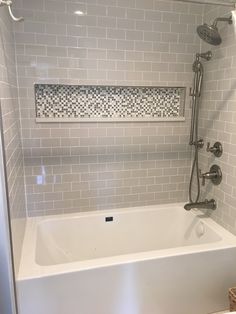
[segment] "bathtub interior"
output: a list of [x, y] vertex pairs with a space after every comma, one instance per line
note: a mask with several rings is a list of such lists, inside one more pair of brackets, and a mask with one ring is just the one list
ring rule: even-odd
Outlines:
[[76, 262], [116, 256], [174, 248], [212, 243], [215, 243], [222, 240], [222, 237], [213, 230], [206, 222], [207, 221], [200, 218], [205, 216], [199, 212], [195, 214], [185, 212], [182, 206], [151, 206], [143, 208], [115, 210], [98, 213], [97, 212], [86, 214], [63, 216], [58, 218], [44, 219], [37, 224], [36, 229], [36, 237], [35, 262], [41, 266], [46, 266]]
[[[27, 224], [20, 270], [17, 280], [17, 285], [20, 314], [66, 314], [90, 313], [103, 314], [157, 313], [166, 314], [203, 314], [216, 312], [227, 307], [228, 299], [226, 294], [228, 287], [233, 285], [236, 279], [235, 265], [236, 251], [236, 237], [231, 234], [199, 211], [185, 212], [182, 204], [163, 205], [85, 213], [63, 215], [56, 217], [35, 217], [28, 220]], [[67, 256], [63, 250], [71, 254]]]

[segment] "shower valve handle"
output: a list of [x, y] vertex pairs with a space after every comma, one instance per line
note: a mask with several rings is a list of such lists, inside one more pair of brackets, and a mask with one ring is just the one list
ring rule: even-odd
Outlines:
[[203, 176], [201, 169], [199, 169], [199, 177], [202, 178], [202, 186], [205, 186], [205, 181], [206, 179], [204, 174]]
[[210, 172], [202, 173], [200, 169], [199, 171], [199, 177], [202, 178], [202, 186], [205, 186], [206, 179], [207, 179], [211, 180], [217, 176], [217, 174], [214, 170], [212, 173], [210, 169]]
[[213, 146], [214, 147], [210, 147], [210, 142], [207, 143], [207, 147], [206, 151], [209, 152], [211, 152], [213, 154], [217, 157], [221, 157], [223, 153], [223, 148], [221, 143], [220, 142], [216, 142]]
[[222, 179], [222, 173], [220, 167], [217, 165], [213, 165], [210, 169], [210, 171], [205, 173], [202, 173], [200, 169], [199, 172], [199, 177], [202, 178], [202, 185], [205, 186], [205, 183], [206, 179], [212, 180], [210, 181], [215, 185], [219, 185], [221, 183]]

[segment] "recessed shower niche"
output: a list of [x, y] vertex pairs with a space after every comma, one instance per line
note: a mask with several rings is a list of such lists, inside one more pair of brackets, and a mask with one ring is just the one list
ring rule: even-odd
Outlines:
[[186, 87], [135, 87], [113, 86], [87, 86], [65, 85], [35, 84], [36, 122], [67, 122], [69, 121], [82, 122], [122, 121], [153, 121], [184, 120], [184, 112]]

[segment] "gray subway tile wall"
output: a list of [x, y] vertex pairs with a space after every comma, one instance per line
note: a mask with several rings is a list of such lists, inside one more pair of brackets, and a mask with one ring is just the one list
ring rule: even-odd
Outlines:
[[[222, 44], [217, 47], [210, 46], [206, 44], [201, 48], [205, 50], [211, 49], [213, 53], [213, 57], [211, 61], [205, 63], [205, 68], [204, 91], [202, 99], [200, 114], [200, 135], [208, 142], [212, 145], [217, 141], [222, 142], [224, 151], [222, 157], [218, 158], [211, 154], [207, 153], [205, 149], [201, 151], [200, 162], [200, 167], [204, 172], [209, 170], [212, 164], [217, 164], [221, 167], [223, 174], [223, 178], [222, 183], [218, 186], [213, 186], [209, 182], [203, 190], [202, 198], [215, 198], [218, 205], [217, 210], [212, 213], [212, 218], [227, 229], [236, 234], [236, 173], [236, 155], [235, 144], [236, 130], [235, 126], [236, 118], [236, 97], [235, 88], [236, 84], [235, 75], [236, 71], [235, 56], [235, 49], [236, 45], [235, 36], [235, 25], [230, 25], [222, 23], [220, 26], [220, 32], [222, 36]], [[228, 8], [207, 6], [205, 10], [204, 21], [209, 22], [220, 16], [230, 16], [233, 12]]]
[[0, 10], [0, 27], [1, 31], [0, 38], [0, 66], [1, 70], [0, 81], [0, 101], [2, 118], [0, 122], [3, 133], [5, 159], [6, 161], [6, 170], [8, 190], [11, 227], [14, 253], [15, 269], [16, 274], [18, 271], [25, 227], [26, 210], [25, 199], [24, 181], [23, 158], [20, 135], [20, 116], [18, 96], [17, 85], [17, 76], [15, 58], [15, 49], [13, 31], [13, 24], [8, 14], [7, 10]]
[[[190, 101], [186, 98], [186, 122], [140, 123], [35, 123], [34, 83], [45, 84], [152, 86], [181, 86], [189, 88], [192, 82], [192, 63], [195, 53], [200, 50], [200, 41], [195, 32], [196, 26], [201, 23], [204, 6], [200, 5], [178, 3], [174, 1], [144, 0], [88, 1], [37, 1], [17, 0], [15, 13], [26, 17], [25, 23], [15, 25], [16, 51], [17, 68], [19, 77], [19, 88], [24, 158], [26, 181], [27, 208], [29, 216], [134, 206], [182, 201], [187, 199], [191, 152], [188, 145]], [[74, 15], [75, 9], [85, 12], [84, 16]]]

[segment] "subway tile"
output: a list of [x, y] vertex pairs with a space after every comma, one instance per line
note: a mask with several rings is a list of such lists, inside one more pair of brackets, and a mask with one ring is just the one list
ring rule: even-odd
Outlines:
[[87, 5], [87, 13], [88, 15], [97, 16], [107, 16], [105, 15], [112, 16], [108, 13], [110, 13], [106, 6], [100, 5], [94, 5], [94, 3], [92, 4]]
[[107, 11], [107, 15], [111, 17], [121, 18], [125, 17], [126, 13], [126, 12], [125, 8], [119, 7], [108, 7]]
[[87, 49], [87, 53], [88, 59], [97, 60], [102, 59], [106, 59], [106, 57], [107, 53], [105, 49]]
[[135, 28], [135, 22], [133, 20], [127, 19], [119, 19], [118, 17], [117, 22], [117, 29], [121, 30], [119, 29], [134, 30]]
[[[116, 40], [114, 38], [110, 39], [105, 39], [99, 38], [97, 41], [97, 47], [101, 49], [112, 49], [110, 50], [116, 49]], [[108, 61], [110, 60], [105, 60]]]
[[137, 20], [136, 23], [136, 30], [143, 31], [152, 31], [153, 29], [153, 23], [152, 21], [144, 20]]
[[126, 34], [126, 40], [142, 40], [144, 39], [144, 35], [142, 31], [132, 30], [127, 30], [125, 34]]
[[136, 3], [136, 0], [128, 0], [130, 1], [122, 0], [117, 0], [117, 6], [120, 7], [130, 8], [134, 8]]
[[134, 43], [133, 41], [125, 40], [117, 40], [117, 49], [120, 50], [126, 50], [124, 51], [130, 50], [134, 50]]
[[67, 49], [64, 47], [59, 47], [47, 46], [47, 55], [50, 56], [59, 57], [57, 56], [62, 57], [63, 57], [67, 56]]
[[77, 20], [76, 16], [73, 14], [62, 13], [58, 13], [56, 16], [56, 24], [61, 24], [65, 25], [63, 24], [70, 25], [75, 25]]
[[120, 50], [108, 50], [107, 53], [107, 57], [112, 60], [124, 60], [125, 56], [125, 55], [124, 51]]
[[[186, 155], [180, 155], [178, 149], [185, 154], [186, 133], [190, 124], [188, 119], [185, 129], [174, 129], [174, 124], [127, 123], [93, 124], [50, 124], [50, 126], [35, 124], [34, 117], [34, 97], [31, 78], [39, 76], [42, 81], [79, 84], [136, 85], [158, 85], [162, 86], [179, 83], [177, 79], [183, 80], [180, 84], [187, 85], [192, 77], [192, 67], [193, 55], [200, 44], [185, 34], [193, 36], [194, 27], [202, 13], [197, 6], [196, 11], [190, 11], [190, 6], [179, 6], [168, 1], [138, 0], [125, 0], [95, 2], [91, 1], [78, 3], [59, 0], [56, 11], [51, 10], [56, 2], [51, 0], [33, 5], [28, 0], [24, 0], [22, 9], [27, 9], [26, 4], [38, 12], [39, 20], [33, 12], [28, 12], [29, 20], [25, 31], [23, 26], [17, 29], [18, 38], [16, 50], [19, 73], [20, 94], [22, 107], [23, 142], [25, 155], [25, 165], [29, 175], [33, 174], [33, 170], [42, 171], [44, 165], [52, 172], [47, 175], [49, 191], [41, 191], [33, 194], [38, 195], [32, 201], [32, 210], [28, 209], [30, 215], [53, 213], [68, 211], [99, 209], [165, 202], [179, 200], [187, 189], [187, 185], [180, 186], [180, 193], [175, 195], [171, 185], [183, 184], [191, 164], [186, 165]], [[79, 7], [86, 11], [86, 15], [77, 17], [72, 13]], [[28, 198], [34, 190], [34, 184], [26, 185]], [[54, 176], [62, 176], [62, 182], [50, 183]], [[48, 148], [55, 156], [43, 157]], [[219, 86], [209, 82], [212, 92]], [[188, 106], [185, 115], [190, 116]], [[168, 191], [161, 190], [164, 184]], [[48, 12], [43, 17], [45, 7]], [[231, 132], [226, 129], [223, 135]], [[182, 47], [179, 38], [184, 41]], [[171, 183], [171, 177], [177, 181]], [[190, 21], [191, 14], [195, 17]], [[33, 29], [37, 34], [30, 33]], [[48, 19], [53, 14], [52, 21]], [[225, 69], [229, 63], [225, 62]], [[32, 153], [38, 156], [33, 158]], [[228, 119], [226, 114], [223, 119]], [[40, 20], [45, 18], [44, 23]]]
[[102, 27], [88, 27], [88, 37], [102, 38], [106, 38], [106, 28]]
[[[60, 51], [62, 52], [58, 55], [61, 56], [67, 56], [67, 54], [68, 52], [68, 57], [71, 58], [86, 58], [87, 56], [87, 50], [86, 48], [82, 48], [78, 47], [79, 48], [68, 48], [66, 54], [66, 51]], [[56, 49], [54, 49], [56, 54], [57, 47]], [[65, 49], [64, 47], [63, 49]]]
[[128, 8], [126, 13], [127, 19], [142, 20], [144, 19], [144, 13], [145, 11], [141, 9], [137, 9], [131, 8], [129, 10]]
[[[83, 25], [66, 25], [66, 27], [59, 25], [59, 26], [63, 31], [63, 33], [61, 35], [67, 34], [68, 36], [83, 37], [87, 35], [87, 27]], [[59, 33], [58, 33], [59, 35], [61, 34]], [[64, 31], [65, 29], [65, 33]]]
[[180, 19], [180, 15], [179, 13], [171, 12], [164, 12], [162, 13], [163, 21], [172, 23], [176, 23], [183, 22], [183, 21], [184, 20]]
[[22, 2], [23, 8], [34, 10], [36, 10], [43, 11], [44, 5], [44, 3], [42, 2], [33, 2], [29, 0], [23, 0]]
[[162, 13], [160, 11], [156, 10], [155, 11], [153, 10], [148, 11], [148, 9], [145, 13], [145, 19], [149, 21], [161, 21], [162, 19]]
[[66, 13], [71, 14], [75, 14], [73, 13], [77, 11], [81, 11], [85, 14], [87, 14], [87, 10], [86, 5], [85, 3], [71, 2], [65, 2], [64, 0], [64, 5], [66, 5]]
[[29, 55], [33, 55], [40, 56], [46, 55], [46, 47], [41, 45], [28, 45], [28, 43], [25, 47], [25, 53]]
[[51, 12], [65, 12], [66, 8], [66, 3], [64, 1], [52, 0], [47, 0], [45, 3], [45, 10]]
[[58, 35], [65, 35], [66, 33], [67, 28], [66, 25], [52, 24], [45, 24], [46, 32], [47, 34]]
[[154, 0], [146, 0], [145, 2], [141, 0], [136, 0], [136, 7], [140, 9], [150, 10], [148, 9], [153, 10], [154, 8]]
[[36, 33], [40, 34], [41, 33], [45, 33], [45, 24], [42, 23], [32, 22], [25, 21], [24, 24], [24, 32], [27, 33]]

